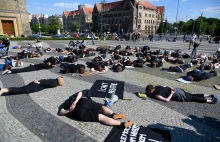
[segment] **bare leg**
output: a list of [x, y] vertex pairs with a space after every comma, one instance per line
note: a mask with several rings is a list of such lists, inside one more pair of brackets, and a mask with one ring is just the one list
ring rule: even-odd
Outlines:
[[102, 106], [101, 110], [101, 114], [102, 113], [109, 116], [113, 114], [113, 111], [107, 107], [106, 106]]
[[6, 88], [1, 88], [0, 95], [1, 97], [2, 93], [6, 93], [10, 91]]
[[120, 126], [121, 124], [121, 122], [113, 119], [113, 118], [108, 117], [102, 114], [100, 114], [98, 115], [99, 121], [100, 122], [109, 126]]
[[113, 119], [117, 120], [118, 119], [125, 119], [126, 115], [125, 117], [125, 114], [122, 113], [118, 114], [114, 114], [113, 116], [113, 111], [107, 107], [106, 106], [102, 106], [101, 110], [101, 114], [102, 113], [108, 116], [112, 116], [113, 118]]

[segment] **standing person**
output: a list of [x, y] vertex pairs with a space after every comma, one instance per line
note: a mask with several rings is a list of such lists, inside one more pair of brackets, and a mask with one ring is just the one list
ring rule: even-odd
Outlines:
[[104, 32], [103, 36], [104, 38], [104, 42], [106, 39], [106, 32]]
[[191, 44], [192, 46], [195, 41], [195, 37], [192, 33], [191, 38], [189, 42], [189, 51], [191, 46]]
[[9, 38], [7, 37], [3, 42], [3, 44], [6, 48], [7, 52], [7, 54], [8, 56], [8, 52], [10, 44]]
[[91, 37], [93, 45], [95, 44], [94, 41], [95, 36], [93, 32], [91, 33]]
[[194, 42], [193, 44], [192, 57], [190, 58], [195, 58], [196, 57], [197, 49], [197, 48], [200, 44], [201, 43]]
[[183, 37], [183, 44], [185, 42], [186, 36], [185, 34]]

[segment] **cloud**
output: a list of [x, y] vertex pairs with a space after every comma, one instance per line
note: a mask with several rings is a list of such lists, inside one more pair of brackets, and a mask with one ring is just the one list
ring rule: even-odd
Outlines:
[[181, 2], [185, 2], [189, 0], [181, 0]]
[[209, 7], [202, 10], [200, 11], [211, 13], [220, 13], [220, 6], [216, 6], [218, 7]]
[[159, 0], [146, 0], [149, 2], [157, 2], [161, 0]]
[[37, 9], [39, 12], [39, 10], [42, 11], [48, 11], [46, 12], [50, 11], [48, 12], [52, 11], [56, 11], [55, 10], [54, 8], [45, 8], [47, 9], [40, 7], [36, 7], [38, 8], [34, 8]]
[[38, 4], [38, 2], [34, 2], [34, 4]]
[[167, 13], [169, 15], [172, 13]]
[[[52, 6], [56, 7], [69, 9], [73, 10], [74, 9], [78, 9], [78, 5], [79, 5], [81, 4], [77, 2], [73, 3], [65, 3], [61, 2], [63, 3], [54, 3], [54, 5]], [[93, 8], [94, 6], [90, 4], [84, 4], [87, 6]]]
[[42, 4], [45, 6], [47, 6], [47, 4]]
[[191, 11], [195, 11], [197, 10], [191, 9], [189, 10]]

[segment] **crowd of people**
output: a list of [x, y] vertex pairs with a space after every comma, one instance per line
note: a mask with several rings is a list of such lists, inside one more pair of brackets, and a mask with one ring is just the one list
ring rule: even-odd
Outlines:
[[[19, 73], [24, 72], [28, 72], [46, 69], [50, 69], [57, 66], [58, 63], [60, 68], [60, 73], [75, 73], [84, 74], [87, 72], [106, 72], [110, 69], [115, 72], [122, 72], [127, 68], [131, 67], [138, 68], [142, 68], [146, 65], [153, 68], [163, 67], [164, 62], [169, 62], [176, 65], [168, 68], [162, 68], [162, 70], [166, 70], [170, 72], [176, 72], [181, 73], [191, 68], [195, 65], [199, 65], [197, 68], [187, 72], [186, 81], [200, 81], [217, 76], [217, 72], [215, 71], [220, 65], [220, 49], [212, 55], [208, 56], [204, 54], [194, 55], [190, 55], [186, 53], [182, 53], [179, 49], [173, 52], [164, 49], [158, 50], [151, 50], [149, 46], [137, 47], [133, 49], [129, 46], [123, 48], [119, 45], [113, 48], [111, 47], [99, 47], [95, 49], [87, 48], [85, 41], [81, 41], [79, 47], [80, 48], [71, 48], [61, 49], [57, 48], [56, 53], [66, 53], [66, 55], [60, 55], [58, 58], [53, 56], [44, 60], [42, 63], [32, 64], [26, 67], [15, 69], [12, 67], [18, 66], [22, 66], [21, 61], [22, 57], [18, 55], [17, 56], [5, 58], [5, 63], [2, 75]], [[118, 114], [115, 113], [109, 108], [92, 100], [88, 95], [88, 90], [86, 91], [82, 91], [69, 97], [61, 106], [58, 114], [70, 117], [79, 121], [94, 122], [99, 122], [111, 126], [127, 127], [132, 126], [133, 122], [132, 120], [125, 122], [118, 121], [118, 119], [123, 119], [126, 117], [124, 113]], [[218, 102], [218, 96], [213, 94], [192, 94], [180, 88], [175, 88], [164, 86], [159, 86], [147, 85], [145, 91], [148, 96], [168, 103], [170, 100], [182, 102], [189, 102], [212, 103], [214, 104]], [[35, 80], [27, 85], [20, 87], [0, 88], [0, 95], [8, 95], [27, 94], [43, 90], [47, 88], [51, 88], [64, 85], [64, 76], [60, 76], [54, 79]], [[81, 58], [88, 57], [94, 55], [93, 59], [85, 64], [78, 64], [77, 61]], [[191, 62], [185, 62], [186, 57], [187, 58], [191, 59]], [[52, 51], [49, 47], [45, 52]], [[129, 56], [136, 57], [133, 61]], [[207, 65], [207, 60], [212, 61]], [[88, 67], [89, 71], [86, 71], [86, 66]], [[106, 58], [108, 56], [111, 58]], [[208, 72], [204, 70], [209, 70]], [[191, 44], [190, 42], [189, 49]]]

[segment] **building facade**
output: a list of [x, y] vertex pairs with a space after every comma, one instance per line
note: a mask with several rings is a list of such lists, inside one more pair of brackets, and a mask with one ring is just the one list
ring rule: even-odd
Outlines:
[[30, 34], [31, 34], [30, 25], [29, 19], [26, 7], [26, 0], [0, 0], [0, 6], [1, 4], [0, 11], [0, 35], [2, 35], [6, 34], [9, 36], [13, 37], [17, 37], [22, 35], [26, 36]]
[[93, 9], [92, 18], [93, 24], [93, 28], [95, 31], [104, 32], [128, 32], [140, 32], [148, 34], [155, 34], [156, 32], [159, 28], [160, 24], [163, 20], [164, 14], [164, 8], [163, 6], [157, 7], [146, 1], [142, 0], [124, 0], [120, 1], [108, 3], [95, 4]]
[[91, 8], [85, 5], [79, 5], [78, 8], [78, 10], [72, 11], [64, 11], [63, 14], [63, 27], [64, 31], [69, 32], [73, 31], [72, 30], [72, 22], [74, 21], [80, 24], [80, 28], [79, 31], [81, 32], [90, 31], [92, 28], [92, 14], [93, 8]]

